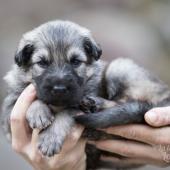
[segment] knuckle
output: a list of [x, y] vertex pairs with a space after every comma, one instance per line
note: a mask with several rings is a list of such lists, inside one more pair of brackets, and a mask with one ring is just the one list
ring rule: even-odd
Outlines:
[[86, 163], [86, 156], [84, 155], [80, 156], [79, 158], [75, 159], [72, 161], [70, 161], [69, 166], [69, 167], [73, 167], [70, 169], [76, 169], [74, 168], [81, 164], [82, 165]]
[[126, 156], [131, 157], [135, 156], [133, 152], [131, 151], [130, 147], [126, 146], [125, 146], [121, 148], [121, 151], [120, 151], [123, 156]]
[[59, 165], [55, 162], [53, 161], [49, 163], [50, 170], [51, 169], [55, 168], [58, 169]]
[[155, 138], [154, 140], [156, 144], [164, 145], [168, 145], [169, 144], [170, 146], [170, 138], [167, 136], [163, 136], [160, 134], [158, 134]]
[[18, 119], [15, 115], [14, 117], [11, 113], [10, 122], [14, 123], [12, 122], [18, 122]]
[[166, 166], [170, 165], [170, 145], [158, 145], [156, 146], [158, 151], [159, 151], [160, 156], [161, 157], [157, 160], [160, 161], [160, 166], [166, 167]]
[[77, 154], [73, 154], [75, 155], [71, 155], [69, 158], [67, 164], [68, 162], [68, 165], [72, 166], [77, 164], [78, 163], [79, 163], [81, 155]]
[[17, 124], [21, 122], [21, 118], [16, 116], [12, 114], [11, 113], [10, 122], [13, 123]]
[[123, 136], [121, 137], [131, 138], [129, 139], [133, 138], [131, 139], [136, 139], [138, 134], [137, 133], [136, 128], [132, 125], [130, 125], [130, 126], [124, 129], [118, 129], [118, 135]]
[[129, 138], [136, 139], [137, 137], [136, 131], [134, 129], [130, 129], [132, 130], [129, 130], [128, 134], [124, 134], [127, 135], [128, 135]]
[[72, 167], [76, 166], [77, 162], [78, 163], [80, 162], [76, 159], [70, 159], [68, 163], [68, 167]]
[[84, 154], [83, 159], [83, 161], [86, 161], [87, 160], [87, 156], [88, 155]]
[[63, 157], [61, 162], [61, 158], [57, 159], [56, 160], [56, 156], [55, 158], [50, 161], [49, 160], [49, 165], [50, 169], [56, 169], [57, 170], [62, 168], [65, 164], [65, 160]]
[[160, 154], [164, 156], [164, 154], [170, 154], [170, 145], [165, 145], [159, 144], [161, 145], [156, 145], [155, 147], [160, 153]]
[[79, 135], [76, 131], [72, 133], [71, 132], [70, 139], [72, 142], [77, 142], [78, 138], [79, 140]]
[[163, 160], [165, 164], [169, 165], [170, 163], [170, 153], [164, 153]]
[[42, 161], [42, 157], [40, 155], [33, 153], [35, 154], [32, 154], [30, 159], [33, 163], [38, 164], [40, 164]]
[[75, 164], [73, 163], [77, 162], [77, 156], [75, 154], [74, 156], [72, 155], [69, 160], [69, 163], [73, 164], [71, 163]]
[[21, 144], [12, 142], [12, 149], [17, 153], [22, 153], [22, 145]]

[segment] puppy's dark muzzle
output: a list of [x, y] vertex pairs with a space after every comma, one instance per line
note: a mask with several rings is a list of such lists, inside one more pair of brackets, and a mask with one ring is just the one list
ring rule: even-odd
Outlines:
[[78, 105], [81, 98], [83, 94], [83, 89], [81, 81], [79, 77], [74, 74], [71, 74], [70, 70], [68, 75], [67, 73], [61, 72], [55, 70], [52, 72], [53, 71], [43, 73], [41, 76], [35, 78], [35, 81], [37, 93], [37, 97], [41, 100], [48, 104], [50, 104], [58, 106], [63, 106], [63, 107], [67, 106], [71, 106]]

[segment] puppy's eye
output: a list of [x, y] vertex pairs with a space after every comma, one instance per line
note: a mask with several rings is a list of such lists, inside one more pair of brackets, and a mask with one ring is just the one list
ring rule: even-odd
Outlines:
[[75, 67], [79, 67], [82, 63], [83, 62], [78, 59], [76, 58], [78, 57], [72, 57], [70, 61], [71, 65]]
[[46, 58], [40, 57], [40, 60], [35, 64], [37, 64], [42, 67], [46, 67], [50, 65], [50, 63]]

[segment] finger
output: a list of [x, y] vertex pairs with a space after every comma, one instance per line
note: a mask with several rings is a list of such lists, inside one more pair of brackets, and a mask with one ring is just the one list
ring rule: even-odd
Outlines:
[[38, 149], [37, 144], [38, 139], [39, 131], [38, 129], [34, 129], [32, 132], [32, 135], [30, 143], [24, 148], [25, 153], [28, 155], [29, 155], [31, 156], [29, 157], [33, 157], [30, 155], [32, 155], [39, 153]]
[[34, 129], [32, 133], [32, 137], [31, 141], [32, 145], [37, 147], [38, 136], [40, 131], [39, 129]]
[[159, 107], [161, 108], [156, 108], [152, 109], [145, 114], [145, 121], [150, 125], [156, 127], [158, 127], [170, 125], [170, 107]]
[[50, 158], [49, 163], [50, 167], [52, 168], [56, 167], [54, 168], [59, 168], [64, 166], [68, 167], [68, 163], [70, 166], [77, 163], [80, 158], [81, 158], [83, 154], [84, 156], [85, 145], [86, 141], [81, 139], [80, 138], [80, 142], [79, 140], [76, 145], [72, 148], [70, 148], [72, 149], [66, 152], [68, 153], [63, 152], [63, 150], [60, 154], [53, 156], [55, 157]]
[[125, 138], [134, 140], [146, 143], [152, 145], [154, 142], [155, 144], [155, 138], [157, 137], [156, 133], [157, 135], [157, 129], [144, 125], [138, 125], [140, 124], [136, 125], [135, 124], [131, 125], [125, 125], [117, 126], [105, 129], [103, 130], [107, 133], [120, 136]]
[[73, 170], [86, 170], [86, 154], [83, 154], [79, 159], [77, 164], [76, 162], [76, 164], [73, 168]]
[[34, 86], [31, 84], [24, 90], [18, 99], [12, 111], [11, 116], [11, 127], [12, 139], [12, 143], [13, 147], [16, 151], [21, 149], [28, 141], [29, 137], [30, 139], [30, 134], [28, 134], [28, 126], [25, 117], [26, 112], [28, 108], [34, 99], [36, 94]]
[[131, 158], [149, 159], [156, 160], [161, 160], [161, 156], [155, 148], [154, 150], [151, 146], [144, 144], [132, 141], [112, 140], [108, 140], [104, 141], [99, 141], [95, 143], [96, 147], [102, 150], [108, 151], [114, 153], [119, 154], [119, 155]]
[[76, 124], [71, 130], [70, 134], [66, 137], [63, 147], [62, 146], [62, 151], [60, 152], [66, 153], [70, 150], [76, 145], [80, 138], [84, 129], [84, 127], [80, 125]]
[[131, 167], [135, 168], [136, 167], [148, 164], [151, 165], [162, 167], [168, 167], [169, 164], [166, 161], [162, 160], [156, 160], [141, 158], [120, 158], [122, 159], [118, 158], [105, 156], [101, 156], [100, 160], [110, 162], [115, 165], [117, 166], [115, 167], [121, 166], [121, 168], [126, 167], [126, 168]]
[[77, 143], [77, 145], [67, 154], [69, 155], [67, 159], [71, 166], [72, 164], [74, 170], [75, 168], [76, 170], [75, 166], [79, 165], [84, 162], [85, 163], [86, 156], [85, 151], [86, 141], [82, 139], [80, 139]]
[[144, 165], [148, 162], [146, 160], [135, 158], [120, 158], [122, 159], [118, 158], [105, 156], [101, 156], [100, 160], [104, 161], [109, 162], [115, 166], [115, 167], [124, 168], [124, 167], [126, 168], [130, 167], [129, 168], [133, 167], [133, 168], [137, 167], [136, 168], [140, 166]]
[[32, 132], [31, 142], [24, 147], [23, 150], [24, 155], [28, 156], [27, 157], [27, 161], [29, 161], [33, 166], [34, 167], [36, 168], [34, 169], [49, 169], [45, 166], [47, 166], [47, 161], [48, 161], [42, 154], [38, 149], [37, 144], [38, 139], [39, 131], [38, 129], [34, 129]]
[[76, 169], [73, 170], [86, 170], [86, 161], [84, 164], [84, 160], [83, 162], [80, 162], [80, 165], [74, 168]]
[[[79, 140], [84, 129], [85, 128], [80, 125], [76, 124], [71, 130], [70, 134], [69, 134], [65, 140], [64, 144], [63, 144], [61, 152], [50, 159], [50, 165], [52, 168], [57, 166], [58, 167], [63, 166], [68, 159], [70, 159], [70, 151], [71, 153], [74, 149], [75, 152], [75, 148], [79, 147], [79, 142], [80, 144]], [[71, 155], [71, 156], [76, 154], [74, 152]], [[77, 154], [77, 149], [76, 152]]]

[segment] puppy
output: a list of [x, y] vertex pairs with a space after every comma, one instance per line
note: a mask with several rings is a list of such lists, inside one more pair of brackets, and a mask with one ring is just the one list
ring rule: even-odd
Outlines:
[[[69, 133], [72, 126], [74, 125], [75, 121], [84, 125], [87, 127], [83, 136], [97, 140], [99, 139], [112, 138], [114, 137], [95, 130], [95, 128], [102, 128], [120, 124], [135, 123], [144, 123], [144, 113], [155, 106], [162, 106], [169, 105], [170, 97], [170, 92], [167, 86], [162, 82], [144, 69], [138, 66], [132, 61], [128, 59], [117, 59], [109, 64], [99, 59], [102, 53], [100, 46], [96, 43], [89, 30], [74, 23], [67, 21], [53, 21], [44, 24], [23, 35], [15, 55], [15, 63], [12, 69], [5, 77], [8, 87], [8, 94], [3, 103], [1, 118], [4, 131], [10, 139], [11, 134], [10, 129], [10, 117], [11, 111], [17, 99], [23, 90], [28, 84], [33, 83], [36, 88], [37, 94], [37, 99], [31, 105], [27, 112], [26, 117], [31, 128], [37, 128], [40, 130], [38, 146], [39, 150], [46, 156], [52, 156], [60, 151], [65, 138]], [[87, 149], [87, 169], [95, 169], [102, 166], [109, 167], [109, 165], [99, 161], [100, 154], [109, 154], [98, 150], [94, 147], [88, 144]], [[75, 115], [82, 110], [87, 114], [77, 116]]]

